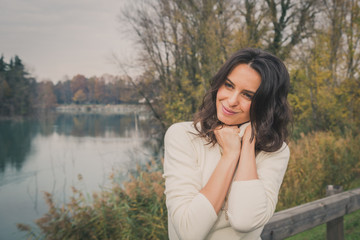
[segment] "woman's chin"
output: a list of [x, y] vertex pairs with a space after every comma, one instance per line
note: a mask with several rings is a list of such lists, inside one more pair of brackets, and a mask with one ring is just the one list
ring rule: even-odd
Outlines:
[[236, 126], [240, 125], [249, 121], [250, 120], [238, 120], [230, 119], [227, 117], [222, 116], [218, 116], [218, 120], [225, 125], [232, 126]]
[[238, 122], [227, 119], [222, 118], [218, 118], [219, 121], [225, 125], [232, 126], [241, 124], [242, 123], [238, 123]]

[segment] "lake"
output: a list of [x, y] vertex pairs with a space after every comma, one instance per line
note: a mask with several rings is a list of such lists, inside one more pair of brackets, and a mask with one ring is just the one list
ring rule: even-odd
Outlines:
[[43, 197], [43, 191], [51, 193], [59, 206], [67, 202], [72, 193], [71, 188], [73, 186], [90, 194], [110, 184], [109, 175], [113, 172], [117, 173], [118, 179], [126, 179], [129, 171], [134, 170], [137, 164], [143, 164], [153, 157], [159, 155], [159, 132], [148, 117], [137, 114], [118, 115], [110, 114], [105, 115], [97, 114], [53, 114], [42, 118], [18, 121], [4, 120], [0, 121], [0, 240], [7, 240], [25, 239], [25, 233], [17, 230], [16, 223], [22, 223], [35, 226], [33, 221], [42, 216], [48, 209]]

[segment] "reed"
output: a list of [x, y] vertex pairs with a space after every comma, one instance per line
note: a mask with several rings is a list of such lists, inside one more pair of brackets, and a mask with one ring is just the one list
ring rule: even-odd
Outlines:
[[113, 181], [112, 187], [93, 194], [89, 200], [83, 192], [73, 187], [73, 195], [68, 204], [58, 207], [54, 203], [52, 195], [48, 193], [44, 195], [49, 209], [47, 213], [41, 218], [35, 221], [40, 231], [36, 234], [30, 227], [24, 224], [19, 224], [18, 228], [28, 233], [28, 239], [103, 239], [167, 239], [167, 213], [165, 205], [164, 190], [164, 184], [161, 171], [156, 168], [154, 161], [147, 166], [145, 170], [138, 167], [137, 176], [130, 176], [130, 180], [121, 184], [116, 181], [114, 173], [111, 177]]

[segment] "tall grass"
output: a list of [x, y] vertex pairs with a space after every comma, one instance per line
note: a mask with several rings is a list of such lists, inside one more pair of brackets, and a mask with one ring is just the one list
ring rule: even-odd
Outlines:
[[327, 185], [341, 185], [345, 190], [351, 187], [357, 187], [352, 185], [355, 180], [360, 178], [360, 136], [355, 136], [348, 134], [342, 137], [336, 135], [331, 132], [315, 132], [302, 137], [295, 142], [289, 144], [291, 154], [288, 167], [279, 196], [279, 201], [277, 206], [277, 210], [288, 208], [324, 197], [325, 197], [325, 190]]
[[[73, 195], [67, 205], [58, 207], [54, 203], [52, 196], [46, 192], [45, 197], [49, 208], [49, 212], [35, 222], [41, 231], [37, 234], [27, 225], [21, 224], [17, 226], [28, 233], [28, 239], [167, 239], [167, 213], [165, 205], [164, 184], [162, 177], [162, 170], [153, 162], [144, 169], [138, 168], [136, 176], [130, 176], [130, 180], [120, 184], [112, 175], [113, 183], [112, 187], [93, 194], [92, 199], [87, 199], [83, 192], [73, 188]], [[359, 183], [360, 175], [360, 147], [360, 137], [349, 134], [344, 137], [337, 136], [329, 132], [317, 132], [302, 137], [295, 142], [290, 143], [291, 156], [287, 172], [280, 192], [277, 210], [283, 209], [324, 197], [325, 186], [329, 184], [341, 185], [346, 189], [354, 187], [353, 182]]]

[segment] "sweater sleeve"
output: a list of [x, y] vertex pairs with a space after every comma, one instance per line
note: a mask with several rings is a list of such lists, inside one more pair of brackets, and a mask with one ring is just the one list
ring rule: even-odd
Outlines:
[[202, 187], [201, 183], [202, 175], [201, 171], [197, 163], [197, 155], [192, 140], [196, 136], [188, 132], [185, 126], [182, 123], [173, 125], [166, 131], [164, 143], [165, 144], [164, 169], [166, 203], [168, 211], [169, 220], [173, 225], [177, 234], [180, 239], [204, 239], [212, 227], [218, 217], [211, 204], [205, 196], [200, 193]]
[[284, 143], [281, 149], [272, 153], [261, 152], [262, 155], [257, 163], [257, 170], [259, 179], [246, 181], [235, 181], [233, 182], [229, 196], [228, 209], [228, 214], [230, 223], [235, 230], [242, 232], [249, 232], [263, 226], [267, 223], [274, 213], [278, 198], [278, 194], [287, 166], [290, 154], [288, 146]]

